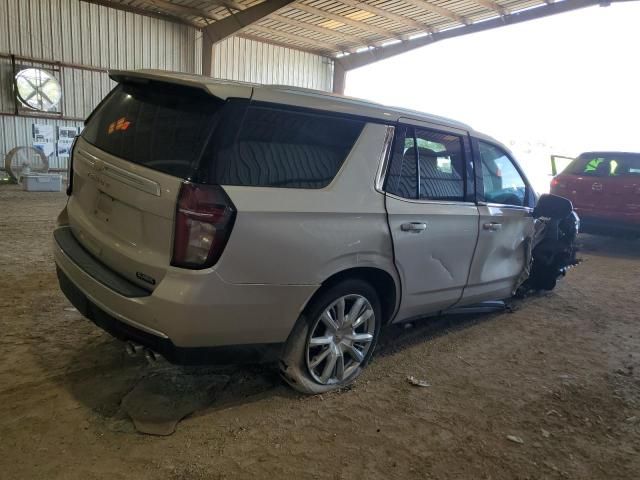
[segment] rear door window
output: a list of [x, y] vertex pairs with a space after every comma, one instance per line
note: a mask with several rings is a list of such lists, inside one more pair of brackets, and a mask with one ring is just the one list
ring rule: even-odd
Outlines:
[[447, 133], [416, 129], [415, 134], [418, 158], [419, 180], [419, 199], [431, 200], [464, 201], [464, 165], [462, 139], [458, 136]]
[[418, 180], [417, 159], [415, 139], [412, 128], [402, 126], [398, 126], [396, 131], [391, 161], [386, 179], [386, 185], [385, 189], [387, 192], [402, 198], [411, 199], [417, 199], [418, 195]]
[[392, 157], [387, 176], [386, 191], [397, 196], [409, 199], [455, 201], [465, 201], [464, 163], [463, 142], [460, 136], [452, 134], [404, 126], [399, 126], [396, 130], [396, 135]]
[[119, 84], [89, 118], [82, 135], [84, 139], [98, 148], [118, 157], [137, 164], [183, 178], [188, 178], [199, 159], [210, 135], [220, 109], [224, 102], [199, 89], [157, 82], [151, 82], [140, 84]]
[[201, 175], [207, 182], [225, 185], [316, 189], [326, 187], [334, 178], [352, 149], [364, 126], [364, 121], [317, 112], [297, 111], [268, 106], [252, 105], [245, 109], [240, 106], [225, 113], [224, 118], [209, 144], [202, 163]]

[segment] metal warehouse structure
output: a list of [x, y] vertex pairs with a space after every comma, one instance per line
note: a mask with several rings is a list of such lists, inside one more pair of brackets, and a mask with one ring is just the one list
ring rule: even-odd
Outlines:
[[[610, 3], [596, 0], [377, 0], [0, 0], [0, 160], [12, 147], [32, 144], [36, 125], [81, 127], [83, 120], [113, 85], [107, 74], [107, 69], [155, 68], [191, 73], [202, 73], [221, 78], [262, 83], [278, 83], [343, 93], [346, 71], [440, 40], [593, 5]], [[60, 83], [61, 99], [55, 110], [41, 111], [26, 106], [16, 98], [14, 75], [26, 67], [47, 70]], [[64, 160], [52, 155], [50, 165], [64, 168]]]

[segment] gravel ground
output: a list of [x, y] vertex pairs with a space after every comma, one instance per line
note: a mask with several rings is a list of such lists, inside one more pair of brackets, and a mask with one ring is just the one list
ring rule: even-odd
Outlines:
[[[409, 329], [390, 327], [384, 332], [372, 365], [353, 387], [342, 392], [304, 398], [283, 385], [271, 367], [183, 370], [161, 364], [152, 367], [124, 355], [123, 346], [76, 313], [58, 290], [51, 254], [51, 229], [66, 199], [63, 194], [22, 192], [14, 186], [0, 188], [0, 435], [0, 479], [132, 479], [303, 478], [566, 479], [640, 479], [640, 240], [582, 235], [584, 263], [572, 270], [555, 291], [515, 304], [514, 312], [440, 318], [422, 322]], [[146, 378], [186, 379], [183, 395], [199, 395], [190, 388], [214, 372], [228, 377], [206, 406], [181, 422], [172, 436], [161, 437], [138, 434], [122, 408], [122, 399]], [[423, 389], [409, 384], [407, 375], [428, 381], [432, 386]]]

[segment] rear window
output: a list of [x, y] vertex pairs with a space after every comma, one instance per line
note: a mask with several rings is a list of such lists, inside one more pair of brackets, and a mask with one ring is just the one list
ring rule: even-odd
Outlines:
[[90, 117], [82, 135], [84, 139], [98, 148], [116, 156], [140, 165], [183, 178], [188, 178], [201, 155], [223, 102], [199, 89], [163, 83], [150, 82], [142, 84], [119, 84]]
[[601, 177], [608, 176], [635, 175], [640, 175], [640, 154], [624, 153], [593, 153], [581, 155], [568, 166], [564, 172], [569, 174]]
[[224, 102], [198, 89], [174, 85], [150, 82], [150, 84], [120, 84], [91, 116], [83, 133], [83, 138], [100, 149], [123, 159], [182, 178], [190, 178], [201, 183], [228, 185], [294, 188], [323, 188], [331, 182], [344, 162], [364, 127], [364, 121], [337, 116], [327, 113], [292, 110], [257, 104], [235, 99]]
[[203, 157], [200, 179], [205, 182], [226, 185], [316, 189], [325, 187], [332, 181], [352, 149], [364, 126], [364, 121], [315, 112], [297, 111], [268, 106], [252, 105], [246, 108], [241, 104], [234, 105], [230, 104]]

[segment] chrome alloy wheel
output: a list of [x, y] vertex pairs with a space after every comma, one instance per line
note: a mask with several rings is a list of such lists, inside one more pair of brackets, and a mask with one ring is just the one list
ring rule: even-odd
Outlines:
[[329, 305], [315, 322], [310, 330], [310, 335], [307, 341], [306, 356], [306, 362], [308, 370], [313, 379], [319, 383], [327, 385], [340, 383], [349, 378], [364, 361], [374, 338], [376, 320], [373, 308], [368, 300], [363, 295], [351, 294], [339, 298]]

